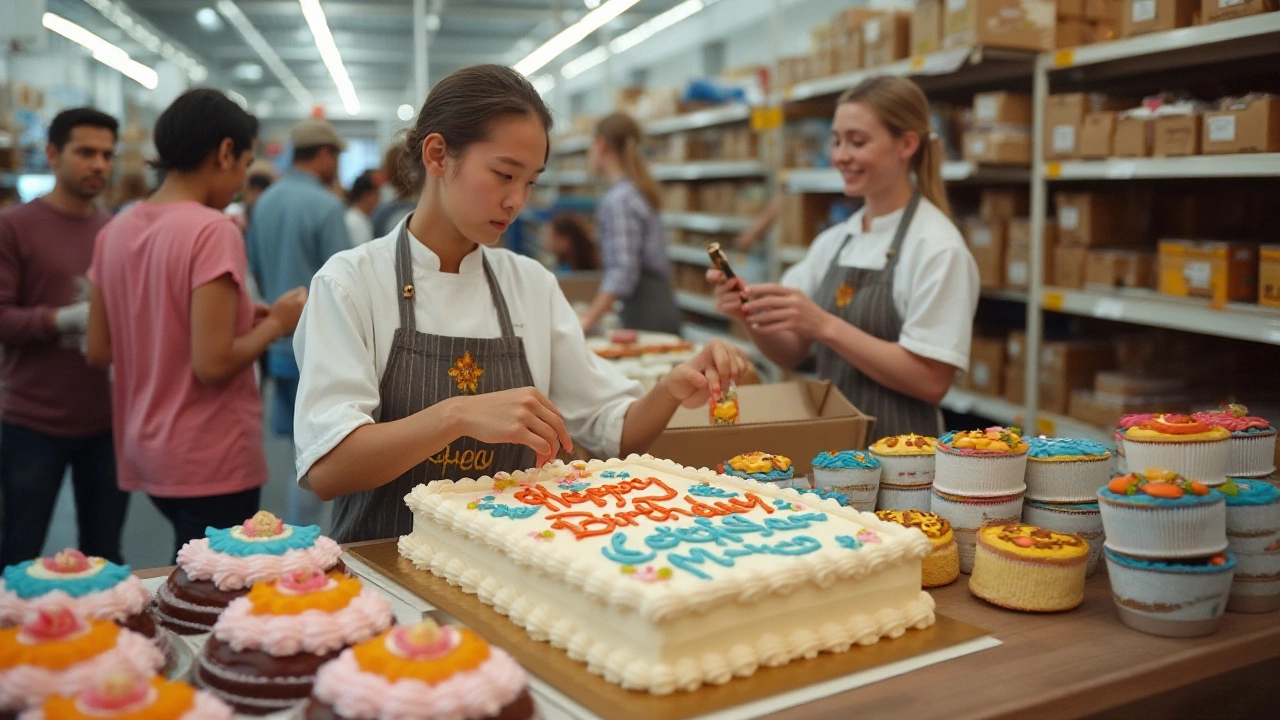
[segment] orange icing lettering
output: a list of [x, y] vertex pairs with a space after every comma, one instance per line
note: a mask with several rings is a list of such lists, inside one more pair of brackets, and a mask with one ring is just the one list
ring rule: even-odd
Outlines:
[[469, 449], [455, 454], [448, 445], [443, 450], [429, 458], [429, 462], [441, 466], [447, 471], [450, 466], [455, 466], [461, 471], [477, 470], [481, 471], [489, 469], [493, 463], [494, 455], [493, 451], [484, 449], [474, 450]]

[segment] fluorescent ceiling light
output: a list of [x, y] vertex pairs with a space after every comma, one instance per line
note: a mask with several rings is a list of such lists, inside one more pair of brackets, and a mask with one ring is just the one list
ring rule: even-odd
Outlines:
[[602, 0], [584, 0], [584, 4], [589, 10], [598, 8]]
[[132, 60], [124, 50], [78, 25], [55, 14], [45, 12], [42, 21], [44, 27], [90, 50], [95, 59], [129, 77], [150, 90], [154, 90], [158, 84], [158, 75], [154, 69]]
[[242, 62], [235, 65], [232, 69], [231, 74], [239, 80], [250, 82], [260, 82], [264, 76], [264, 69], [260, 64], [251, 62]]
[[310, 111], [314, 104], [314, 98], [289, 69], [280, 57], [232, 0], [218, 0], [216, 7], [218, 11], [237, 31], [249, 46], [257, 52], [267, 66], [304, 109]]
[[544, 74], [532, 79], [531, 83], [540, 95], [544, 96], [550, 93], [556, 86], [556, 81], [553, 74]]
[[609, 49], [602, 45], [595, 48], [566, 63], [561, 70], [562, 77], [568, 80], [605, 61], [610, 55]]
[[414, 115], [414, 108], [408, 104], [401, 104], [397, 110], [397, 115], [399, 119], [406, 122], [412, 119]]
[[598, 8], [588, 13], [572, 25], [563, 30], [514, 65], [514, 69], [526, 76], [532, 75], [574, 45], [636, 4], [640, 0], [607, 0]]
[[221, 29], [223, 25], [221, 18], [214, 9], [207, 7], [202, 7], [195, 14], [195, 19], [202, 29], [209, 32], [213, 32]]
[[152, 53], [158, 54], [181, 68], [192, 82], [203, 82], [208, 76], [207, 68], [184, 51], [165, 41], [150, 30], [148, 26], [120, 3], [113, 0], [85, 0], [86, 3], [102, 14], [105, 18], [119, 27], [135, 41]]
[[344, 66], [338, 49], [328, 26], [326, 16], [318, 0], [298, 0], [305, 19], [313, 34], [318, 51], [336, 86], [345, 109], [349, 115], [355, 115], [359, 112], [360, 106], [355, 89]]
[[660, 32], [693, 15], [719, 0], [686, 0], [678, 5], [642, 23], [626, 33], [612, 40], [607, 47], [600, 46], [565, 64], [561, 71], [562, 76], [567, 80], [577, 76], [603, 62], [611, 55], [620, 54], [640, 44]]

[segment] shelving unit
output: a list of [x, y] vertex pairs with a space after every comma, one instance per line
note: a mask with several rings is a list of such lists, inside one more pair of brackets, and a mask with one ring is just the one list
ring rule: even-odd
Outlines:
[[1044, 310], [1155, 327], [1186, 331], [1226, 338], [1232, 338], [1280, 346], [1280, 310], [1246, 303], [1214, 303], [1207, 300], [1174, 297], [1147, 290], [1128, 289], [1110, 292], [1073, 290], [1046, 286], [1040, 297], [1040, 305]]
[[1106, 159], [1108, 160], [1050, 162], [1045, 165], [1045, 177], [1050, 180], [1103, 180], [1280, 177], [1280, 153], [1259, 154], [1213, 155], [1161, 158]]
[[672, 228], [678, 228], [706, 233], [737, 233], [745, 230], [753, 223], [752, 219], [705, 213], [689, 212], [685, 213], [671, 212], [663, 212], [662, 218], [665, 225]]
[[650, 167], [655, 179], [662, 181], [689, 181], [754, 177], [764, 177], [772, 172], [762, 161], [700, 161], [682, 164], [655, 164]]
[[717, 308], [715, 299], [710, 296], [705, 296], [683, 291], [676, 291], [676, 303], [680, 309], [706, 317], [721, 320], [728, 320], [729, 318]]
[[778, 100], [800, 101], [837, 95], [870, 77], [884, 75], [911, 77], [927, 92], [939, 89], [976, 86], [1029, 77], [1036, 53], [982, 47], [955, 48], [913, 57], [882, 66], [799, 83], [786, 90]]
[[[943, 180], [951, 183], [970, 182], [989, 184], [1023, 184], [1029, 182], [1031, 174], [1030, 167], [980, 165], [966, 161], [952, 161], [941, 164], [941, 175]], [[832, 168], [798, 168], [782, 170], [785, 188], [791, 193], [814, 193], [839, 194], [843, 192], [843, 182], [838, 172]]]

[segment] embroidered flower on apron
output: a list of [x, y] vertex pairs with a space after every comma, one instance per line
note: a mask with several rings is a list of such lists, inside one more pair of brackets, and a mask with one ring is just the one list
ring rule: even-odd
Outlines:
[[847, 307], [851, 302], [855, 293], [854, 288], [846, 283], [842, 283], [837, 290], [835, 298], [836, 307], [841, 308]]
[[469, 350], [455, 360], [453, 367], [448, 370], [448, 375], [456, 381], [459, 390], [473, 394], [477, 392], [477, 385], [480, 379], [484, 374], [484, 369], [478, 365]]

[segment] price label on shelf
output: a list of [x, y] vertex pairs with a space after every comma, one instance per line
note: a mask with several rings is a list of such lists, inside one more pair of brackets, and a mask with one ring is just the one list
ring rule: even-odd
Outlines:
[[1136, 165], [1133, 161], [1110, 161], [1107, 166], [1106, 171], [1106, 177], [1109, 179], [1130, 179], [1134, 176]]
[[1097, 301], [1093, 309], [1093, 316], [1101, 319], [1122, 320], [1124, 313], [1124, 305], [1123, 301], [1112, 298], [1102, 298]]
[[1066, 49], [1064, 50], [1060, 50], [1055, 53], [1054, 62], [1055, 67], [1060, 68], [1071, 67], [1074, 63], [1074, 49]]
[[1045, 292], [1043, 295], [1043, 305], [1046, 310], [1057, 311], [1063, 308], [1064, 298], [1061, 292]]
[[1041, 417], [1037, 417], [1037, 430], [1039, 435], [1050, 436], [1054, 436], [1056, 433], [1056, 423], [1052, 419]]
[[1054, 179], [1061, 177], [1061, 163], [1057, 162], [1050, 162], [1045, 164], [1045, 173], [1047, 178]]
[[759, 108], [753, 108], [751, 114], [751, 127], [756, 132], [760, 132], [777, 129], [783, 125], [783, 111], [781, 107], [761, 107]]

